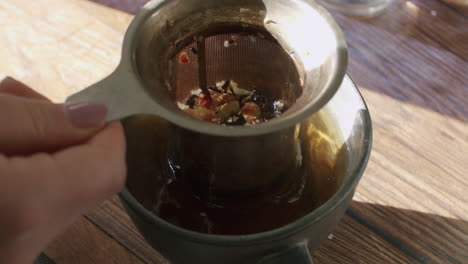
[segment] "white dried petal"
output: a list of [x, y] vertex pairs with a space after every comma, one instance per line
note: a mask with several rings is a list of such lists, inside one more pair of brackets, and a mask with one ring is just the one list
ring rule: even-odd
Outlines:
[[225, 85], [226, 81], [224, 80], [216, 83], [216, 87], [221, 88]]
[[275, 109], [282, 110], [284, 107], [285, 106], [283, 101], [279, 100], [277, 101], [275, 101], [274, 104]]
[[227, 48], [231, 45], [230, 44], [228, 40], [225, 40], [224, 43], [224, 47]]
[[192, 90], [191, 93], [193, 95], [197, 95], [197, 96], [201, 94], [202, 94], [202, 90], [200, 89], [194, 89], [196, 90]]
[[239, 88], [237, 83], [233, 81], [231, 81], [230, 85], [232, 89], [236, 95], [248, 95], [250, 92], [251, 91]]
[[187, 105], [179, 102], [177, 104], [180, 109], [183, 110], [187, 109], [189, 107]]

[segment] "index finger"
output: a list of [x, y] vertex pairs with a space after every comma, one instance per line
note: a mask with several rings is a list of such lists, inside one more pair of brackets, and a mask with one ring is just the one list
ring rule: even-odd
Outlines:
[[0, 193], [0, 208], [9, 204], [19, 204], [31, 208], [41, 209], [43, 213], [73, 215], [82, 212], [95, 206], [99, 203], [122, 189], [125, 179], [126, 170], [125, 159], [125, 140], [122, 127], [119, 123], [111, 123], [87, 143], [68, 148], [51, 155], [43, 153], [25, 157], [0, 158], [0, 186], [9, 186], [5, 191]]
[[1, 81], [0, 84], [0, 93], [4, 93], [17, 96], [22, 97], [41, 100], [50, 101], [50, 100], [41, 94], [28, 87], [28, 86], [16, 80], [11, 77], [7, 77]]
[[[117, 192], [123, 187], [126, 172], [125, 159], [125, 141], [122, 126], [118, 123], [112, 123], [86, 143], [60, 151], [52, 155], [43, 153], [27, 156], [5, 157], [0, 154], [0, 187], [0, 208], [7, 213], [4, 218], [0, 217], [0, 225], [9, 227], [5, 229], [0, 229], [0, 246], [6, 244], [13, 248], [25, 246], [32, 252], [43, 250], [45, 246], [75, 220], [79, 215], [96, 206], [101, 202]], [[27, 242], [23, 243], [24, 237], [28, 238]]]
[[56, 179], [56, 183], [62, 183], [60, 187], [62, 191], [67, 189], [67, 187], [74, 186], [72, 190], [68, 188], [67, 194], [75, 201], [79, 201], [85, 209], [89, 209], [105, 199], [121, 190], [125, 182], [126, 171], [125, 154], [125, 139], [123, 129], [119, 122], [113, 122], [106, 127], [94, 137], [86, 144], [63, 150], [53, 155], [57, 168], [64, 175], [55, 175]]

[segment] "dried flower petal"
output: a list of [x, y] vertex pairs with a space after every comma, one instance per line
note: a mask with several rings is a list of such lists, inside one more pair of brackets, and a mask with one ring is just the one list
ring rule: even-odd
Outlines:
[[187, 64], [190, 63], [190, 60], [186, 52], [181, 52], [179, 55], [178, 59], [179, 63], [183, 64]]

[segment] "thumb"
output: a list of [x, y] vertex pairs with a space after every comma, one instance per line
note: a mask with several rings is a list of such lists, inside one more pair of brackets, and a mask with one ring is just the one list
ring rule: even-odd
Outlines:
[[9, 95], [0, 95], [0, 120], [9, 120], [0, 125], [0, 152], [9, 155], [30, 154], [36, 152], [50, 152], [86, 141], [100, 128], [105, 124], [107, 114], [107, 110], [104, 105], [90, 102], [85, 102], [69, 104], [55, 104], [39, 100], [25, 98]]

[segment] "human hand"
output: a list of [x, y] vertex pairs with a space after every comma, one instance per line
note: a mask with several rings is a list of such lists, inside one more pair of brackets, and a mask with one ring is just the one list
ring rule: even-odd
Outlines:
[[117, 122], [105, 125], [107, 110], [103, 105], [88, 103], [66, 105], [54, 104], [41, 95], [11, 78], [0, 82], [0, 263], [32, 263], [39, 253], [58, 235], [70, 225], [82, 214], [119, 191], [124, 185], [126, 172], [125, 161], [125, 140], [121, 124]]

